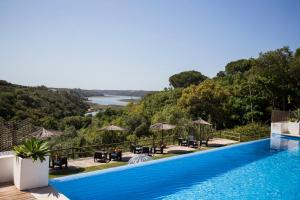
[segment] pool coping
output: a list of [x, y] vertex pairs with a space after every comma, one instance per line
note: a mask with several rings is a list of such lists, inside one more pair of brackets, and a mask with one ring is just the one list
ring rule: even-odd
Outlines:
[[265, 139], [253, 140], [255, 141], [244, 142], [227, 146], [215, 148], [202, 151], [195, 152], [182, 155], [174, 156], [172, 157], [155, 160], [150, 161], [142, 163], [135, 164], [116, 167], [100, 170], [98, 170], [90, 172], [85, 172], [77, 174], [70, 175], [62, 177], [54, 178], [49, 180], [49, 183], [54, 182], [60, 182], [69, 180], [73, 180], [81, 178], [89, 177], [90, 176], [103, 174], [110, 173], [117, 171], [121, 171], [129, 169], [136, 168], [144, 166], [151, 165], [159, 163], [166, 162], [171, 160], [175, 160], [188, 157], [192, 157], [192, 156], [204, 154], [222, 150], [231, 148], [260, 142], [268, 140], [270, 140], [270, 138], [263, 138]]
[[273, 134], [278, 135], [276, 136], [287, 137], [296, 138], [300, 138], [300, 135], [294, 134], [279, 133], [274, 133], [276, 132], [272, 133]]

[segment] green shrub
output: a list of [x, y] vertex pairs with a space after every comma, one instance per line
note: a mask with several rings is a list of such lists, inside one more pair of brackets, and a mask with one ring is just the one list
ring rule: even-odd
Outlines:
[[24, 141], [23, 144], [19, 145], [14, 147], [14, 151], [16, 154], [18, 156], [22, 158], [30, 158], [34, 160], [35, 162], [38, 158], [42, 163], [45, 159], [45, 156], [48, 154], [49, 150], [48, 144], [44, 141], [35, 139], [36, 138], [32, 138]]
[[295, 110], [294, 110], [292, 114], [292, 118], [291, 116], [290, 121], [295, 122], [300, 122], [300, 108], [299, 108]]
[[232, 131], [240, 134], [240, 140], [243, 141], [248, 141], [263, 138], [269, 137], [270, 135], [270, 128], [264, 124], [260, 123], [251, 123], [246, 125], [240, 126], [236, 126]]

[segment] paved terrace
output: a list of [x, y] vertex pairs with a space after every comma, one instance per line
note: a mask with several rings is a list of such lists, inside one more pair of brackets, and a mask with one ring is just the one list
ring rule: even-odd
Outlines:
[[64, 195], [57, 192], [56, 190], [49, 186], [48, 187], [38, 188], [30, 190], [21, 191], [15, 187], [12, 183], [1, 183], [0, 186], [0, 200], [69, 200]]
[[[214, 138], [209, 141], [209, 143], [208, 147], [202, 147], [198, 149], [187, 147], [186, 146], [170, 145], [165, 149], [164, 150], [164, 154], [178, 154], [178, 155], [198, 150], [204, 150], [208, 148], [224, 146], [233, 144], [238, 142], [233, 140], [218, 138]], [[87, 157], [85, 158], [81, 158], [73, 160], [69, 160], [68, 163], [69, 167], [80, 168], [84, 168], [94, 166], [104, 165], [107, 163], [95, 162], [94, 161], [93, 157]], [[135, 156], [136, 154], [129, 152], [124, 152], [122, 156], [122, 161], [127, 162], [131, 158]], [[158, 157], [164, 155], [162, 154], [155, 154], [152, 156]], [[113, 163], [117, 161], [115, 161], [110, 161], [110, 163]]]
[[[57, 192], [56, 190], [49, 186], [49, 187], [40, 188], [24, 191], [20, 191], [11, 183], [2, 183], [0, 186], [0, 200], [32, 200], [36, 199], [43, 200], [64, 200], [68, 199], [64, 195]], [[99, 165], [104, 165], [107, 163], [97, 163], [99, 162], [94, 163], [92, 156], [87, 158], [83, 158], [74, 160], [69, 160], [69, 166], [76, 168], [82, 168], [94, 166]], [[165, 149], [165, 153], [172, 154], [182, 154], [188, 152], [194, 151], [198, 149], [188, 147], [172, 145]], [[226, 139], [215, 138], [209, 141], [208, 148], [215, 147], [229, 145], [239, 142], [235, 141]], [[129, 152], [125, 152], [123, 155], [123, 161], [127, 161], [136, 154]], [[203, 150], [208, 147], [202, 147], [197, 150]], [[155, 156], [162, 156], [162, 154], [155, 154]], [[115, 162], [114, 160], [110, 163]]]

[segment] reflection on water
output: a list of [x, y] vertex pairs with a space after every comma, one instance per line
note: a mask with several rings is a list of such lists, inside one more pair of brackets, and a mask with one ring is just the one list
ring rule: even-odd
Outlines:
[[300, 146], [299, 138], [294, 137], [290, 136], [282, 136], [281, 134], [273, 133], [272, 132], [270, 146], [271, 150], [298, 150]]

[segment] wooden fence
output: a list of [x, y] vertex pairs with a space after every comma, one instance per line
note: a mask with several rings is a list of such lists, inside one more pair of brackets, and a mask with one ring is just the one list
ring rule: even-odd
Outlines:
[[240, 142], [241, 140], [241, 135], [242, 134], [231, 131], [223, 130], [221, 131], [217, 131], [213, 133], [214, 137], [222, 138], [227, 139], [238, 141]]
[[30, 134], [38, 130], [38, 127], [34, 126], [29, 120], [24, 120], [22, 121], [0, 121], [0, 151], [6, 151], [10, 150], [14, 147], [13, 146], [17, 145], [27, 138], [30, 137]]
[[272, 110], [271, 122], [276, 122], [289, 121], [289, 118], [290, 120], [293, 116], [293, 113], [290, 111], [273, 110]]
[[245, 134], [247, 133], [238, 133], [228, 130], [224, 130], [220, 131], [214, 132], [214, 137], [227, 139], [234, 140], [240, 142], [244, 142], [248, 141], [261, 139], [269, 137], [269, 135], [264, 134], [266, 133], [259, 132], [255, 132], [255, 131]]
[[[61, 148], [51, 149], [50, 153], [52, 154], [50, 155], [56, 155], [65, 156], [69, 158], [75, 159], [76, 158], [92, 156], [96, 150], [104, 150], [109, 151], [114, 149], [115, 148], [119, 148], [123, 150], [123, 152], [127, 152], [131, 150], [130, 149], [131, 145], [150, 146], [149, 147], [153, 145], [154, 144], [158, 144], [160, 140], [158, 142], [158, 139], [153, 140], [152, 138], [147, 138], [149, 139], [145, 139], [133, 141], [127, 141], [120, 143], [100, 144], [91, 145], [79, 147], [73, 147]], [[177, 141], [174, 136], [164, 137], [164, 143], [168, 145], [174, 144], [179, 141]]]

